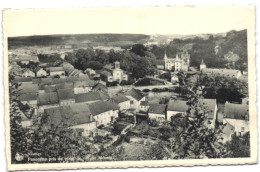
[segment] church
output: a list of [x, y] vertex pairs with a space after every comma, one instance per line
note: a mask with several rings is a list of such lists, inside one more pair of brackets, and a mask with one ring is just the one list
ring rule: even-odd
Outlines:
[[176, 55], [176, 58], [168, 58], [166, 52], [165, 50], [165, 53], [164, 59], [165, 65], [165, 70], [182, 71], [188, 71], [190, 64], [190, 55], [187, 50], [183, 50], [182, 52], [178, 52]]

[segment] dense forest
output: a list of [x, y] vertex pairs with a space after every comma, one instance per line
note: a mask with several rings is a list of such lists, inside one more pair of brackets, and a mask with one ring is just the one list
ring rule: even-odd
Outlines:
[[10, 49], [23, 47], [30, 46], [48, 46], [65, 45], [67, 44], [75, 46], [83, 45], [100, 46], [114, 46], [131, 45], [137, 43], [143, 43], [149, 39], [150, 37], [149, 35], [139, 34], [80, 34], [76, 35], [47, 35], [37, 36], [15, 37], [9, 37], [8, 40], [8, 48]]

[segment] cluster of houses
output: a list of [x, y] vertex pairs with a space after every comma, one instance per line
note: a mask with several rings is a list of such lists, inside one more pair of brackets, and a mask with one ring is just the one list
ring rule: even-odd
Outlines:
[[[27, 104], [34, 109], [34, 116], [41, 114], [48, 114], [48, 119], [45, 128], [57, 125], [64, 124], [70, 128], [75, 129], [81, 136], [91, 136], [100, 125], [109, 125], [115, 121], [119, 112], [130, 111], [137, 115], [140, 114], [144, 115], [151, 120], [156, 120], [159, 124], [163, 124], [163, 121], [171, 121], [172, 117], [178, 114], [186, 114], [189, 107], [186, 101], [171, 98], [167, 104], [151, 104], [147, 99], [143, 92], [134, 88], [130, 87], [123, 92], [120, 92], [112, 96], [108, 94], [108, 88], [99, 81], [93, 81], [94, 76], [100, 77], [103, 81], [110, 82], [116, 81], [120, 83], [128, 80], [128, 76], [120, 67], [120, 63], [116, 62], [105, 66], [103, 70], [99, 71], [95, 71], [89, 68], [84, 72], [76, 69], [69, 63], [65, 62], [57, 67], [35, 68], [33, 71], [29, 69], [22, 69], [18, 72], [21, 76], [14, 79], [21, 84], [18, 98], [22, 104]], [[222, 117], [218, 109], [216, 99], [200, 99], [199, 103], [204, 105], [208, 114], [209, 127], [214, 127], [217, 122], [225, 123], [229, 128], [226, 132], [226, 139], [229, 140], [234, 132], [242, 134], [249, 131], [248, 123], [249, 119], [248, 100], [243, 100], [241, 104], [235, 104], [226, 102]], [[189, 71], [190, 56], [186, 50], [177, 54], [175, 59], [169, 59], [165, 52], [164, 65], [164, 69], [172, 70], [173, 67], [176, 71]], [[221, 69], [208, 69], [202, 59], [200, 67], [200, 71], [204, 74], [214, 73], [237, 78], [241, 77], [241, 72], [235, 70]], [[22, 124], [25, 127], [30, 127], [32, 124], [33, 117], [28, 117], [24, 114]], [[29, 58], [19, 59], [20, 62], [27, 64], [31, 61], [38, 62], [38, 58]], [[173, 82], [178, 82], [178, 76], [175, 73], [172, 77]], [[61, 77], [53, 77], [58, 75]]]

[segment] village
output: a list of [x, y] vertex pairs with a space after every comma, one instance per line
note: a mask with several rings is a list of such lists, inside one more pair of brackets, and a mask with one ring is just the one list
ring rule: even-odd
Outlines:
[[[17, 52], [9, 54], [9, 74], [15, 76], [13, 81], [20, 84], [17, 98], [20, 103], [20, 108], [22, 116], [22, 127], [29, 129], [34, 127], [34, 123], [40, 115], [47, 115], [47, 119], [44, 125], [46, 129], [54, 127], [61, 127], [60, 124], [66, 124], [66, 128], [73, 130], [75, 136], [85, 137], [88, 145], [92, 145], [95, 149], [94, 153], [100, 152], [101, 150], [109, 148], [116, 143], [124, 147], [130, 159], [136, 159], [145, 147], [146, 143], [156, 143], [164, 137], [161, 129], [168, 120], [169, 124], [175, 116], [185, 115], [189, 108], [188, 100], [177, 91], [182, 86], [180, 82], [179, 72], [189, 76], [198, 75], [213, 75], [233, 78], [247, 81], [247, 72], [233, 69], [213, 68], [209, 68], [202, 58], [200, 68], [190, 66], [190, 55], [186, 48], [176, 54], [176, 57], [168, 57], [166, 49], [163, 60], [157, 61], [155, 74], [136, 79], [133, 83], [127, 85], [129, 78], [129, 73], [121, 69], [121, 65], [119, 61], [106, 64], [101, 70], [95, 70], [91, 68], [84, 70], [77, 69], [71, 64], [65, 60], [57, 63], [51, 64], [40, 62], [37, 56], [34, 52], [25, 55]], [[214, 128], [217, 123], [226, 124], [224, 131], [224, 141], [230, 141], [234, 133], [240, 136], [242, 136], [249, 131], [249, 108], [248, 97], [242, 98], [241, 102], [230, 102], [226, 101], [221, 103], [217, 102], [216, 98], [209, 99], [202, 97], [197, 101], [205, 106], [207, 112], [208, 128]], [[120, 142], [121, 136], [127, 136], [127, 142]], [[168, 74], [170, 75], [168, 78], [160, 77]], [[165, 148], [167, 153], [172, 154], [167, 148]]]

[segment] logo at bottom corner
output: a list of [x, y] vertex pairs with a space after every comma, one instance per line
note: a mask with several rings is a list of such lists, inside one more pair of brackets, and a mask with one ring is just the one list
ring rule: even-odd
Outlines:
[[24, 155], [22, 153], [18, 153], [18, 151], [15, 156], [16, 161], [22, 161], [24, 159]]

